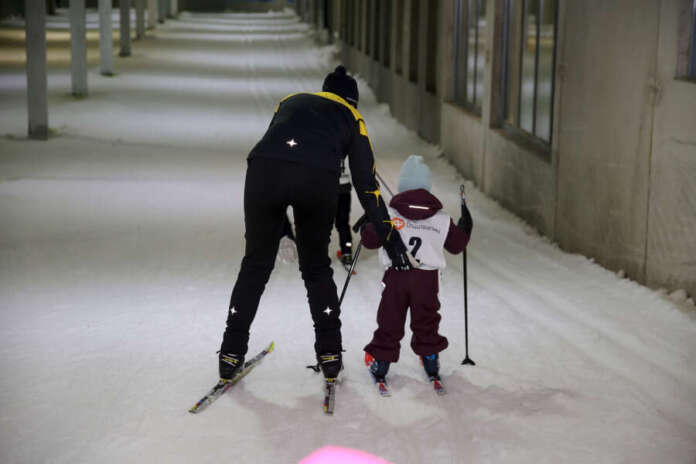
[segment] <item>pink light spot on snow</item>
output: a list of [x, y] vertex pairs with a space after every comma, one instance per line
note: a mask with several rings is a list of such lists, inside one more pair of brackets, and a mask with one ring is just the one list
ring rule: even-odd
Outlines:
[[392, 464], [387, 461], [368, 453], [362, 451], [346, 448], [331, 446], [327, 446], [316, 451], [299, 462], [299, 464]]

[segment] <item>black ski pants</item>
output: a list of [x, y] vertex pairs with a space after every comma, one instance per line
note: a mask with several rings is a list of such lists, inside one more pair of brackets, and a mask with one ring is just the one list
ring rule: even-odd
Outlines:
[[[244, 205], [246, 249], [237, 280], [232, 293], [227, 318], [227, 324], [221, 348], [222, 353], [246, 354], [248, 348], [249, 330], [257, 311], [260, 299], [275, 263], [280, 240], [283, 234], [287, 207], [292, 206], [295, 221], [296, 239], [300, 270], [307, 292], [307, 296], [315, 331], [315, 349], [317, 353], [342, 351], [340, 314], [336, 286], [333, 280], [329, 254], [329, 243], [337, 206], [338, 174], [292, 162], [260, 158], [249, 160], [245, 182]], [[271, 310], [282, 311], [286, 308], [278, 307]]]

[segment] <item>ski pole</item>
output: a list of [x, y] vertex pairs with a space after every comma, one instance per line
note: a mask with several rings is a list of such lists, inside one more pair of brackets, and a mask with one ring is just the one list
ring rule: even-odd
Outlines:
[[[462, 254], [463, 256], [463, 282], [464, 304], [465, 340], [465, 357], [461, 364], [464, 365], [475, 365], [475, 362], [469, 358], [468, 349], [468, 299], [467, 276], [467, 252], [465, 247]], [[460, 184], [461, 206], [461, 213], [464, 217], [466, 209], [465, 194], [465, 186]]]
[[[341, 295], [339, 299], [339, 309], [342, 305], [342, 303], [355, 267], [357, 263], [362, 247], [362, 239], [360, 239], [355, 255], [354, 259], [351, 265], [350, 270], [347, 277], [343, 287]], [[368, 220], [366, 213], [352, 226], [353, 232], [360, 233], [362, 228]], [[375, 172], [376, 176], [381, 185], [385, 187], [390, 196], [393, 196], [393, 194], [389, 187], [376, 170]]]
[[388, 185], [379, 174], [376, 170], [375, 172], [376, 176], [381, 185], [383, 185], [391, 197], [393, 197], [394, 196], [392, 191], [391, 190]]
[[341, 297], [340, 295], [338, 306], [341, 307], [346, 291], [359, 257], [362, 246], [362, 239], [358, 245], [356, 250], [355, 255], [342, 290]]

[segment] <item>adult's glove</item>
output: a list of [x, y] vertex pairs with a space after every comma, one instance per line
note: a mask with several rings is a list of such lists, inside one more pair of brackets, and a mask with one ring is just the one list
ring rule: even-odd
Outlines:
[[393, 231], [389, 244], [385, 249], [392, 263], [392, 267], [397, 270], [402, 271], [410, 270], [414, 267], [418, 267], [418, 263], [410, 254], [406, 248], [397, 232]]

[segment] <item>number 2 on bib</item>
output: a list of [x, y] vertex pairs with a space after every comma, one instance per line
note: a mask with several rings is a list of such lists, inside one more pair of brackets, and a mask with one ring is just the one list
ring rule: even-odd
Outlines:
[[412, 236], [409, 241], [409, 245], [413, 247], [411, 250], [411, 254], [414, 258], [422, 244], [422, 240], [421, 238], [416, 236]]

